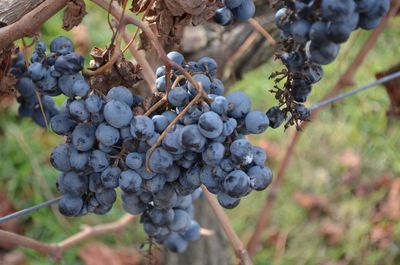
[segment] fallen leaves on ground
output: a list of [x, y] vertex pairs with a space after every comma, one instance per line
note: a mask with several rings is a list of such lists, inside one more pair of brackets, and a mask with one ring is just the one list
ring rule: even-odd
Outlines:
[[381, 249], [387, 248], [390, 244], [391, 245], [394, 239], [394, 235], [395, 233], [394, 228], [394, 224], [378, 224], [374, 225], [370, 233], [370, 239], [372, 244]]
[[[5, 192], [4, 191], [0, 191], [0, 216], [5, 216], [12, 213], [16, 211], [16, 210], [12, 203]], [[3, 230], [15, 233], [21, 233], [21, 227], [17, 218], [3, 223], [0, 223], [0, 229]], [[16, 245], [5, 242], [1, 242], [0, 240], [0, 248], [9, 249], [11, 249]]]
[[354, 186], [358, 183], [358, 179], [360, 175], [361, 171], [361, 163], [362, 159], [360, 155], [356, 153], [353, 149], [346, 149], [344, 152], [339, 155], [338, 160], [346, 169], [346, 171], [341, 177], [342, 182], [345, 184], [349, 185]]
[[320, 195], [309, 193], [300, 192], [296, 192], [293, 196], [294, 200], [301, 206], [310, 212], [312, 215], [317, 214], [325, 213], [326, 214], [330, 212], [330, 209], [328, 197], [324, 195]]
[[25, 265], [27, 264], [26, 259], [24, 253], [20, 250], [16, 250], [2, 254], [0, 254], [0, 264], [3, 265]]
[[345, 229], [344, 225], [339, 222], [337, 222], [330, 220], [326, 220], [321, 223], [321, 224], [319, 228], [319, 232], [327, 241], [329, 245], [336, 245], [341, 242], [342, 239], [345, 231]]
[[132, 248], [117, 249], [111, 248], [104, 244], [98, 243], [91, 243], [82, 248], [79, 252], [79, 257], [81, 258], [85, 265], [137, 265], [141, 264], [142, 259], [142, 255], [132, 247]]
[[381, 220], [389, 220], [394, 221], [399, 220], [400, 216], [400, 178], [398, 178], [391, 182], [389, 191], [387, 195], [382, 202], [379, 202], [376, 207], [376, 210], [373, 217], [374, 221], [377, 222]]

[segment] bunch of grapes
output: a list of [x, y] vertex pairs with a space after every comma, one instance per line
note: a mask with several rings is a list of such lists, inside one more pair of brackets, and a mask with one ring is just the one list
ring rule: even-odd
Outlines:
[[[18, 84], [30, 80], [36, 90], [44, 94], [43, 98], [64, 94], [68, 98], [61, 108], [49, 118], [51, 128], [56, 134], [64, 136], [66, 142], [55, 147], [51, 154], [50, 160], [53, 167], [62, 173], [57, 180], [57, 188], [63, 195], [59, 203], [60, 212], [67, 216], [80, 216], [88, 213], [105, 214], [111, 210], [117, 198], [117, 187], [121, 190], [122, 206], [125, 211], [134, 215], [140, 215], [146, 233], [157, 242], [176, 252], [183, 252], [187, 247], [188, 241], [199, 239], [201, 226], [193, 219], [193, 203], [201, 194], [201, 184], [216, 195], [220, 204], [226, 208], [235, 208], [242, 198], [252, 191], [265, 189], [272, 182], [272, 172], [265, 164], [267, 157], [263, 149], [252, 145], [244, 136], [250, 134], [259, 134], [265, 131], [269, 125], [269, 120], [265, 112], [251, 111], [250, 98], [242, 92], [234, 92], [225, 97], [223, 83], [216, 78], [217, 64], [212, 58], [204, 57], [198, 61], [186, 62], [179, 52], [168, 53], [169, 59], [182, 66], [203, 87], [204, 97], [188, 106], [199, 92], [178, 70], [173, 69], [169, 76], [174, 86], [167, 92], [166, 68], [162, 66], [157, 69], [156, 88], [166, 99], [165, 104], [152, 113], [135, 114], [138, 106], [143, 107], [142, 98], [123, 86], [112, 87], [105, 96], [91, 87], [80, 72], [83, 67], [83, 58], [73, 52], [72, 42], [64, 37], [57, 37], [50, 45], [51, 54], [46, 56], [44, 44], [34, 52], [26, 74], [20, 74]], [[22, 97], [27, 97], [23, 90], [19, 90]], [[44, 86], [50, 83], [55, 85]]]
[[[62, 93], [59, 83], [59, 79], [64, 75], [74, 73], [78, 73], [83, 67], [83, 58], [77, 54], [73, 52], [73, 47], [71, 41], [65, 38], [59, 37], [53, 41], [50, 47], [51, 54], [46, 55], [46, 48], [45, 44], [41, 42], [37, 44], [31, 58], [31, 64], [27, 67], [22, 53], [18, 53], [12, 63], [11, 73], [18, 77], [18, 81], [16, 85], [17, 90], [20, 96], [17, 99], [20, 104], [18, 112], [21, 117], [31, 117], [36, 123], [42, 127], [46, 127], [46, 122], [59, 113], [58, 108], [51, 96], [56, 96]], [[69, 70], [70, 64], [74, 64], [73, 68]]]
[[224, 4], [225, 6], [217, 10], [214, 16], [214, 21], [219, 24], [226, 26], [230, 24], [235, 20], [241, 20], [245, 21], [253, 17], [255, 13], [255, 5], [253, 0], [224, 0]]
[[323, 75], [322, 65], [331, 64], [336, 58], [340, 49], [340, 44], [348, 40], [352, 32], [359, 28], [372, 29], [378, 26], [384, 15], [388, 12], [391, 0], [284, 0], [284, 6], [276, 12], [275, 23], [281, 31], [281, 35], [284, 45], [284, 51], [277, 56], [288, 69], [276, 73], [271, 76], [277, 83], [286, 78], [286, 82], [283, 89], [276, 86], [276, 97], [280, 102], [280, 107], [273, 107], [268, 112], [269, 119], [274, 121], [273, 128], [280, 126], [290, 112], [291, 118], [287, 124], [292, 125], [300, 120], [308, 120], [310, 112], [301, 104], [305, 102], [312, 89], [312, 85], [320, 81]]

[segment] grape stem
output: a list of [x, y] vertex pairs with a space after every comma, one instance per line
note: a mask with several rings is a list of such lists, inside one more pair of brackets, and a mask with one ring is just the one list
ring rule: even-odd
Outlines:
[[251, 17], [248, 21], [260, 34], [264, 36], [264, 37], [270, 45], [276, 45], [277, 43], [277, 42], [271, 35], [268, 31], [264, 29], [256, 19], [252, 18]]
[[50, 244], [41, 242], [25, 236], [2, 230], [0, 230], [0, 236], [1, 242], [5, 242], [28, 248], [33, 249], [49, 256], [56, 260], [60, 260], [64, 251], [78, 244], [87, 239], [92, 237], [110, 233], [115, 232], [120, 232], [130, 223], [137, 217], [126, 214], [117, 221], [105, 224], [94, 226], [82, 226], [81, 231], [74, 235], [60, 242]]
[[252, 265], [253, 263], [244, 245], [234, 230], [230, 223], [229, 219], [225, 213], [223, 209], [219, 204], [215, 197], [210, 193], [204, 185], [201, 186], [204, 195], [205, 195], [206, 199], [213, 211], [224, 231], [233, 248], [234, 248], [235, 254], [240, 261], [240, 265]]
[[160, 136], [157, 140], [157, 142], [153, 145], [149, 151], [149, 153], [146, 158], [146, 171], [151, 172], [149, 165], [149, 161], [155, 150], [160, 144], [166, 135], [187, 112], [187, 111], [203, 97], [203, 90], [202, 86], [199, 82], [198, 84], [200, 89], [194, 99], [189, 102], [188, 104], [174, 119], [167, 127]]

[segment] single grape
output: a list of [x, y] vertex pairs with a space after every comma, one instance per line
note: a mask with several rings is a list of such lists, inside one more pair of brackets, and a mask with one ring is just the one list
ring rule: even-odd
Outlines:
[[89, 124], [79, 124], [79, 125], [75, 127], [74, 131], [72, 133], [72, 142], [75, 148], [80, 151], [88, 151], [94, 146], [95, 142], [95, 127]]
[[232, 160], [241, 165], [247, 165], [251, 163], [253, 159], [252, 146], [247, 140], [243, 139], [240, 139], [233, 141], [230, 147], [231, 157]]
[[199, 131], [206, 137], [209, 138], [216, 138], [221, 135], [221, 134], [223, 130], [223, 122], [219, 115], [214, 112], [210, 111], [201, 115], [198, 122]]
[[134, 116], [130, 124], [131, 128], [131, 132], [134, 138], [141, 140], [145, 140], [149, 138], [153, 135], [155, 129], [154, 126], [153, 122], [149, 117], [142, 115], [136, 115], [138, 116]]
[[226, 193], [230, 196], [237, 198], [244, 196], [247, 192], [249, 188], [250, 184], [250, 180], [248, 175], [244, 172], [241, 170], [235, 170], [228, 174], [225, 178], [223, 183], [223, 187]]
[[227, 97], [227, 99], [229, 103], [229, 108], [228, 113], [231, 117], [236, 118], [243, 118], [250, 111], [251, 103], [250, 99], [245, 93], [240, 91], [235, 91], [237, 92], [230, 93]]
[[127, 170], [121, 172], [119, 181], [119, 185], [122, 190], [128, 193], [138, 192], [140, 189], [142, 183], [142, 179], [138, 173], [133, 170]]
[[100, 150], [93, 150], [90, 156], [89, 165], [94, 171], [95, 172], [101, 172], [105, 170], [109, 165], [109, 162], [106, 153]]
[[107, 94], [107, 98], [116, 100], [117, 101], [123, 102], [130, 107], [134, 106], [133, 105], [133, 95], [131, 91], [127, 88], [123, 86], [119, 86], [111, 88]]
[[120, 138], [120, 135], [119, 130], [105, 123], [103, 123], [99, 125], [96, 130], [96, 137], [99, 142], [107, 146], [112, 146], [117, 143]]
[[60, 213], [66, 216], [77, 216], [80, 212], [83, 206], [83, 201], [80, 197], [76, 197], [66, 194], [61, 197], [61, 198], [59, 202], [59, 209]]
[[105, 188], [112, 189], [117, 188], [119, 185], [119, 178], [121, 173], [121, 169], [119, 167], [113, 166], [108, 166], [101, 174], [101, 180]]
[[121, 128], [128, 125], [131, 121], [133, 116], [132, 112], [128, 105], [123, 102], [118, 101], [114, 100], [110, 100], [104, 107], [104, 117], [107, 122], [112, 126], [116, 128]]
[[166, 173], [173, 163], [173, 159], [171, 155], [167, 151], [160, 147], [159, 147], [154, 150], [153, 154], [147, 154], [150, 156], [149, 159], [149, 166], [152, 172], [159, 173]]
[[70, 151], [70, 146], [67, 144], [60, 144], [54, 148], [50, 156], [50, 161], [53, 167], [60, 171], [66, 172], [70, 170], [71, 168], [70, 160], [69, 160], [71, 149]]
[[231, 10], [228, 8], [224, 7], [219, 9], [218, 9], [213, 17], [215, 22], [221, 25], [226, 26], [232, 23], [233, 19], [233, 15]]

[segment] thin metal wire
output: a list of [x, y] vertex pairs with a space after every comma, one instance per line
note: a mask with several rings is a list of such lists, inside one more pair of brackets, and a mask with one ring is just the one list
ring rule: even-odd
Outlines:
[[342, 99], [368, 89], [375, 87], [379, 85], [400, 77], [400, 71], [398, 71], [375, 81], [361, 86], [333, 97], [322, 101], [315, 104], [309, 107], [309, 108], [312, 112], [314, 110], [335, 102]]
[[58, 202], [61, 198], [62, 197], [57, 197], [59, 198], [52, 199], [37, 205], [19, 211], [3, 217], [0, 217], [0, 223], [1, 223], [17, 218], [21, 216], [26, 215], [34, 211], [38, 210], [42, 208], [47, 207]]

